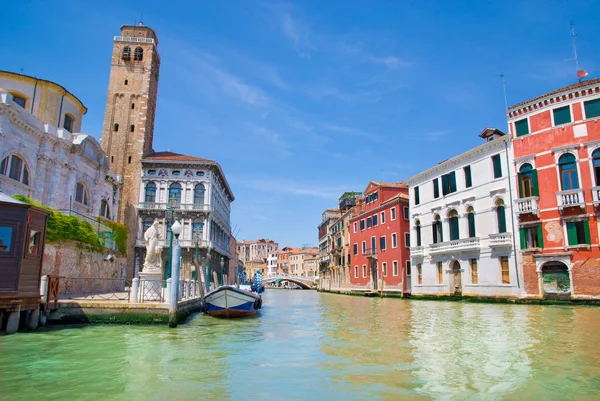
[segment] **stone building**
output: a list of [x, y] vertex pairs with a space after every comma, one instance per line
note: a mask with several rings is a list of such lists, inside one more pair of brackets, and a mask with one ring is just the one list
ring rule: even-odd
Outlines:
[[486, 128], [479, 136], [486, 142], [479, 146], [443, 162], [406, 180], [410, 187], [410, 216], [412, 228], [410, 237], [412, 266], [412, 294], [487, 296], [485, 297], [514, 297], [521, 296], [523, 291], [522, 276], [518, 270], [515, 244], [519, 243], [518, 234], [514, 229], [512, 199], [513, 181], [515, 177], [510, 136], [494, 128]]
[[[160, 60], [157, 48], [158, 38], [154, 30], [141, 24], [137, 26], [123, 25], [119, 36], [114, 37], [104, 123], [101, 142], [102, 148], [107, 154], [110, 168], [121, 178], [123, 185], [122, 196], [119, 212], [119, 221], [127, 226], [130, 233], [137, 233], [137, 214], [136, 207], [140, 194], [141, 166], [142, 157], [153, 151], [153, 134], [159, 76]], [[129, 252], [128, 265], [128, 277], [133, 274], [133, 252]], [[135, 243], [135, 235], [128, 235], [128, 249], [133, 250]]]
[[167, 266], [170, 241], [170, 227], [176, 218], [182, 224], [183, 230], [179, 238], [179, 243], [182, 248], [182, 278], [191, 278], [192, 263], [197, 247], [199, 251], [199, 259], [208, 257], [210, 271], [217, 271], [221, 282], [221, 274], [228, 274], [230, 260], [233, 256], [230, 249], [231, 233], [230, 222], [231, 202], [235, 199], [219, 164], [212, 160], [168, 152], [154, 152], [144, 156], [141, 162], [141, 176], [137, 206], [138, 216], [136, 227], [137, 236], [136, 243], [136, 272], [141, 271], [145, 248], [144, 234], [156, 218], [160, 222], [159, 245], [163, 247], [163, 267]]
[[255, 240], [238, 242], [237, 245], [238, 257], [245, 263], [255, 260], [259, 259], [265, 262], [269, 254], [273, 252], [278, 249], [278, 243], [275, 242], [269, 239], [257, 239]]
[[517, 218], [516, 224], [520, 237], [521, 272], [527, 297], [540, 298], [600, 299], [600, 249], [600, 225], [598, 221], [600, 198], [600, 79], [593, 79], [562, 88], [510, 107], [507, 112], [508, 121], [514, 153], [514, 167], [517, 172], [513, 184]]
[[329, 232], [330, 228], [339, 217], [340, 213], [339, 208], [331, 208], [325, 210], [322, 214], [322, 220], [318, 227], [319, 249], [318, 264], [319, 262], [319, 271], [322, 273], [327, 273], [330, 265], [330, 252], [332, 245], [331, 237]]
[[98, 215], [116, 221], [120, 200], [121, 187], [117, 176], [110, 171], [106, 155], [94, 138], [80, 132], [83, 116], [88, 110], [77, 97], [59, 84], [39, 78], [0, 70], [0, 172], [1, 190], [8, 195], [23, 194], [57, 210], [77, 214], [82, 219], [94, 223]]

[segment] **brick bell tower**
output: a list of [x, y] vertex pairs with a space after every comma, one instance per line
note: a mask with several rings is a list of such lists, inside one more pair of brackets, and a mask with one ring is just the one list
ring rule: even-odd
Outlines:
[[154, 30], [140, 23], [136, 26], [125, 25], [121, 27], [121, 35], [114, 37], [113, 49], [106, 107], [101, 144], [108, 157], [110, 169], [120, 176], [123, 185], [118, 220], [129, 228], [128, 243], [128, 278], [133, 275], [133, 256], [137, 232], [137, 207], [139, 200], [141, 173], [141, 160], [143, 155], [152, 152], [153, 134], [160, 64], [160, 58], [157, 50], [158, 40]]

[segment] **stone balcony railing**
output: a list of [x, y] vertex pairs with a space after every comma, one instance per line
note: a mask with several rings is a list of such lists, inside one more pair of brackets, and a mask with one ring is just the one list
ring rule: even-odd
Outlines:
[[585, 209], [585, 202], [584, 193], [583, 189], [573, 189], [571, 190], [560, 191], [556, 192], [558, 209], [562, 210], [567, 207], [580, 207]]
[[515, 200], [516, 206], [516, 210], [518, 215], [530, 214], [534, 214], [539, 216], [539, 196], [530, 196], [532, 197], [520, 198]]
[[596, 206], [600, 205], [600, 186], [596, 186], [598, 187], [592, 187], [591, 190], [592, 195], [592, 199], [594, 206]]
[[410, 248], [410, 255], [413, 257], [421, 257], [425, 255], [425, 248], [422, 246], [416, 246]]
[[173, 210], [190, 211], [210, 211], [210, 205], [206, 204], [180, 203], [173, 204], [169, 203], [147, 202], [139, 202], [139, 209], [146, 210], [166, 210], [169, 206]]
[[512, 245], [512, 234], [510, 233], [501, 233], [497, 234], [490, 234], [489, 237], [490, 240], [489, 247], [494, 248], [511, 247]]
[[430, 244], [429, 253], [433, 255], [436, 254], [452, 253], [468, 251], [476, 251], [480, 249], [480, 245], [479, 238], [475, 237], [473, 238], [468, 238], [449, 241], [444, 242], [435, 244]]

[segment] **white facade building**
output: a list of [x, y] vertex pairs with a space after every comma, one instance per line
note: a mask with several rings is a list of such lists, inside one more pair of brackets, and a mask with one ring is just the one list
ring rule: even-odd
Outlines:
[[267, 258], [267, 272], [269, 275], [278, 273], [277, 272], [278, 262], [277, 253], [270, 253]]
[[239, 259], [243, 261], [245, 264], [251, 261], [261, 260], [264, 263], [270, 253], [272, 253], [278, 249], [278, 244], [272, 240], [263, 238], [254, 240], [238, 242], [236, 245]]
[[179, 238], [179, 243], [182, 248], [182, 277], [187, 278], [191, 277], [192, 263], [197, 246], [200, 252], [198, 257], [205, 257], [210, 250], [211, 269], [218, 270], [223, 266], [223, 272], [226, 274], [231, 256], [230, 247], [231, 234], [230, 221], [231, 203], [234, 197], [221, 168], [216, 161], [168, 152], [155, 152], [142, 157], [142, 176], [138, 209], [138, 229], [136, 245], [136, 273], [142, 269], [142, 255], [145, 251], [144, 233], [157, 218], [162, 229], [159, 238], [159, 243], [163, 248], [164, 267], [168, 254], [170, 225], [176, 218], [184, 226]]
[[0, 71], [0, 189], [8, 195], [21, 194], [36, 200], [49, 207], [68, 213], [72, 212], [93, 222], [98, 215], [116, 221], [121, 189], [118, 177], [108, 169], [108, 161], [98, 142], [93, 137], [79, 133], [83, 115], [88, 111], [80, 100], [61, 86], [53, 82], [24, 75]]
[[512, 202], [515, 196], [511, 192], [515, 177], [510, 136], [492, 128], [486, 128], [480, 135], [486, 143], [446, 161], [407, 180], [410, 192], [411, 246], [412, 294], [483, 296], [519, 296], [522, 292], [522, 274], [517, 269], [515, 246], [520, 241], [515, 236]]

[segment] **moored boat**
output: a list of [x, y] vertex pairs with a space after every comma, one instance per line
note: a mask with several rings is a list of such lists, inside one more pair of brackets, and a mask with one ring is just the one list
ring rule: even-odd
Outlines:
[[222, 286], [206, 294], [204, 298], [204, 312], [210, 316], [227, 317], [242, 317], [255, 315], [262, 305], [262, 298], [258, 294], [232, 286]]

